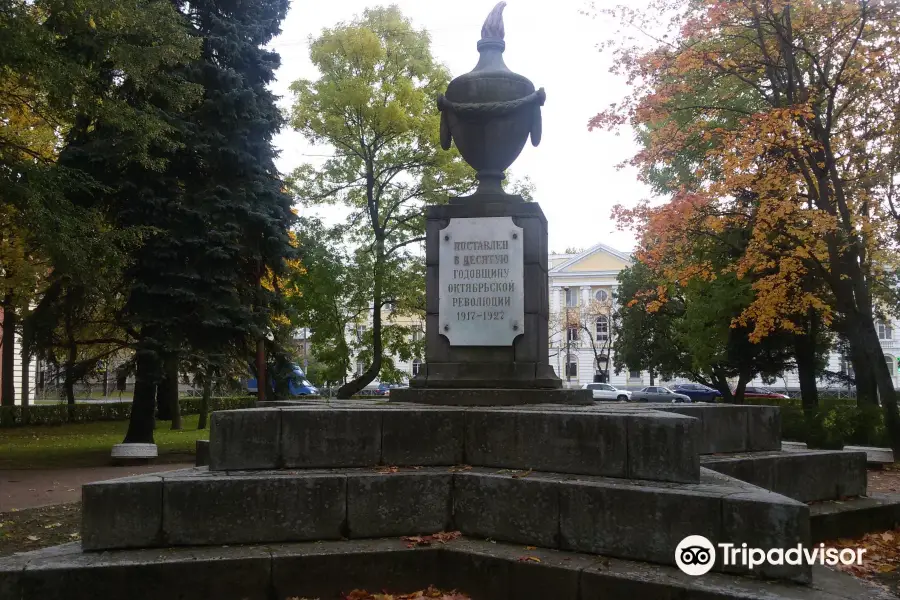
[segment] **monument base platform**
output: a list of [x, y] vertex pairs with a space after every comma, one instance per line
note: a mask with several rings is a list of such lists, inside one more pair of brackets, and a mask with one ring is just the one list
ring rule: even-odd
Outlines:
[[591, 390], [573, 389], [512, 389], [466, 388], [461, 389], [441, 388], [404, 388], [391, 390], [389, 398], [391, 402], [397, 402], [452, 406], [508, 406], [534, 404], [594, 405]]
[[894, 596], [882, 587], [818, 565], [813, 568], [813, 584], [805, 586], [713, 572], [697, 578], [683, 574], [676, 567], [612, 558], [598, 560], [597, 555], [538, 548], [526, 550], [520, 545], [462, 537], [422, 546], [396, 538], [234, 546], [187, 547], [83, 553], [77, 542], [0, 559], [0, 597], [20, 600], [122, 598], [133, 600], [169, 600], [176, 597], [224, 600], [270, 600], [274, 598], [344, 598], [347, 590], [358, 589], [410, 592], [433, 585], [445, 590], [455, 589], [477, 599], [510, 600], [683, 599], [724, 600], [843, 600], [854, 598], [889, 600]]

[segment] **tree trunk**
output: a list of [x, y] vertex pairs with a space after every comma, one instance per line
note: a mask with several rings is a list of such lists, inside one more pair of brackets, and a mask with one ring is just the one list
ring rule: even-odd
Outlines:
[[857, 406], [861, 408], [865, 406], [878, 406], [878, 396], [877, 383], [873, 365], [865, 358], [865, 354], [858, 343], [850, 343], [850, 359], [853, 369], [857, 400]]
[[16, 315], [11, 294], [6, 294], [2, 302], [3, 314], [2, 345], [0, 352], [0, 405], [11, 406], [15, 404], [14, 372]]
[[802, 409], [807, 412], [816, 409], [818, 405], [818, 398], [816, 364], [816, 349], [815, 344], [816, 340], [815, 323], [810, 323], [811, 327], [807, 328], [806, 334], [794, 336], [794, 349], [801, 394]]
[[103, 388], [103, 395], [106, 399], [109, 395], [109, 358], [104, 363]]
[[736, 404], [744, 404], [745, 400], [744, 395], [746, 386], [752, 378], [752, 376], [748, 376], [743, 373], [739, 375], [738, 383], [735, 388], [732, 401]]
[[734, 395], [723, 373], [713, 371], [712, 376], [712, 381], [716, 389], [722, 393], [723, 403], [734, 403]]
[[265, 340], [261, 338], [257, 343], [256, 367], [257, 373], [257, 402], [262, 402], [266, 400], [268, 389], [265, 344]]
[[897, 398], [890, 372], [885, 360], [883, 351], [877, 335], [874, 320], [862, 317], [854, 335], [851, 339], [851, 344], [857, 343], [872, 369], [875, 376], [880, 404], [884, 413], [885, 426], [887, 431], [891, 446], [895, 454], [900, 453], [900, 413], [898, 413]]
[[67, 403], [70, 407], [75, 405], [75, 401], [74, 387], [75, 381], [75, 363], [77, 359], [77, 346], [71, 343], [68, 348], [67, 357], [64, 369], [64, 385]]
[[74, 379], [69, 377], [65, 377], [64, 382], [64, 388], [67, 404], [71, 409], [75, 404], [74, 383]]
[[198, 424], [198, 430], [204, 430], [207, 426], [207, 418], [209, 410], [209, 405], [211, 394], [211, 380], [212, 378], [210, 372], [207, 370], [203, 377], [203, 386]]
[[23, 320], [23, 330], [21, 356], [21, 404], [25, 406], [29, 405], [30, 397], [29, 393], [30, 383], [30, 352], [28, 346], [28, 336], [25, 330], [29, 325], [27, 320]]
[[653, 368], [649, 369], [650, 382], [650, 386], [654, 386], [655, 384], [655, 374]]
[[136, 367], [133, 400], [128, 430], [124, 439], [124, 443], [154, 443], [153, 434], [155, 425], [154, 412], [157, 386], [161, 378], [161, 367], [158, 354], [151, 350], [143, 349], [138, 351], [136, 359]]
[[384, 243], [383, 239], [377, 239], [376, 245], [375, 278], [373, 288], [373, 302], [372, 325], [373, 343], [372, 352], [373, 360], [371, 365], [363, 374], [340, 387], [337, 393], [337, 399], [348, 399], [363, 389], [377, 377], [381, 369], [383, 348], [382, 343], [382, 321], [381, 317], [382, 299], [382, 281], [381, 274], [384, 263]]
[[182, 430], [182, 424], [179, 401], [178, 364], [178, 354], [172, 353], [165, 356], [163, 367], [164, 375], [161, 387], [166, 387], [165, 396], [168, 402], [172, 430]]
[[162, 371], [156, 389], [156, 420], [161, 421], [172, 421], [172, 401], [170, 396], [171, 390], [171, 386], [168, 381], [167, 372], [165, 369], [165, 359], [162, 359], [161, 364]]

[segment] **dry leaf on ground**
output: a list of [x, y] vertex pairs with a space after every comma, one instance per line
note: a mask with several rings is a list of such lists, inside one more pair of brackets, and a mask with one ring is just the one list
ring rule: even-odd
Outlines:
[[874, 575], [892, 572], [900, 568], [900, 528], [890, 531], [871, 533], [856, 539], [840, 539], [825, 543], [825, 547], [846, 548], [853, 549], [862, 548], [866, 550], [862, 558], [862, 565], [837, 565], [838, 569], [863, 577], [870, 577]]
[[538, 563], [542, 562], [540, 558], [533, 556], [522, 556], [517, 559], [520, 562], [533, 562]]
[[407, 536], [401, 537], [401, 540], [407, 542], [407, 547], [411, 548], [417, 546], [429, 546], [434, 542], [445, 543], [456, 539], [461, 536], [461, 532], [457, 531], [450, 532], [438, 532], [434, 534], [421, 536]]
[[454, 591], [445, 592], [431, 586], [426, 589], [406, 594], [371, 593], [364, 590], [354, 590], [347, 595], [343, 596], [343, 600], [413, 600], [420, 599], [443, 600], [471, 600], [470, 596]]

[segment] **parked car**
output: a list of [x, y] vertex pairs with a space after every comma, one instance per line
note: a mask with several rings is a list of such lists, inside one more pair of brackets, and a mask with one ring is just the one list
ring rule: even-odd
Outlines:
[[694, 383], [675, 384], [671, 389], [675, 392], [690, 397], [693, 402], [714, 402], [723, 396], [720, 391], [705, 385]]
[[[292, 364], [290, 374], [287, 378], [287, 385], [288, 393], [292, 396], [300, 396], [317, 395], [321, 392], [314, 385], [307, 380], [305, 374], [299, 365]], [[247, 380], [247, 389], [248, 393], [257, 393], [258, 389], [258, 385], [256, 377], [252, 377]], [[276, 388], [274, 379], [269, 376], [268, 381], [270, 390], [274, 392]], [[269, 373], [275, 372], [271, 364], [269, 367]]]
[[631, 399], [632, 392], [625, 390], [621, 390], [609, 384], [601, 383], [587, 383], [582, 388], [592, 390], [593, 400], [612, 400], [627, 401]]
[[677, 393], [666, 387], [660, 386], [648, 386], [632, 394], [632, 398], [640, 402], [659, 402], [682, 403], [688, 403], [692, 402], [690, 397], [684, 394]]
[[789, 399], [788, 395], [771, 390], [767, 388], [760, 387], [746, 386], [744, 393], [744, 397], [747, 398], [780, 399]]
[[399, 384], [383, 383], [379, 383], [377, 387], [373, 388], [371, 391], [372, 395], [379, 396], [390, 396], [390, 390], [407, 386]]

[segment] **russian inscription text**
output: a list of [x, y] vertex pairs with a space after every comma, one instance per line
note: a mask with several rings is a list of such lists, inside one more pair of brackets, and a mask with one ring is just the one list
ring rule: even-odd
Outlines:
[[515, 337], [524, 331], [524, 303], [523, 230], [514, 224], [511, 217], [451, 218], [449, 225], [441, 231], [439, 262], [439, 321], [442, 335], [446, 336], [452, 345], [481, 346], [511, 345]]

